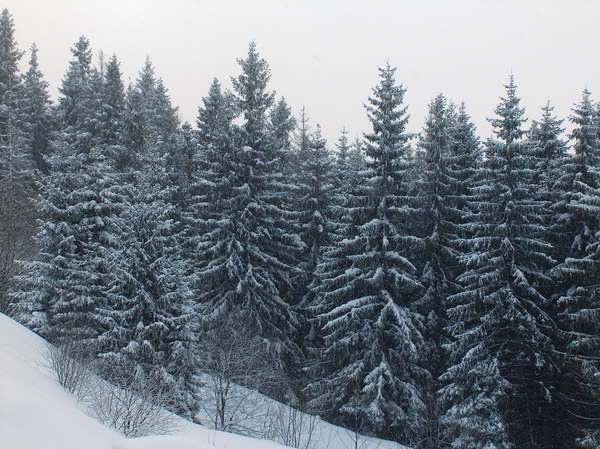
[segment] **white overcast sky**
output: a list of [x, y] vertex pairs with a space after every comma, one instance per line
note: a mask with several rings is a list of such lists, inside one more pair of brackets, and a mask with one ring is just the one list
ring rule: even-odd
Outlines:
[[[296, 116], [304, 105], [312, 127], [319, 123], [332, 148], [344, 123], [351, 138], [370, 130], [363, 105], [379, 80], [377, 68], [389, 62], [397, 67], [396, 80], [408, 89], [405, 98], [411, 118], [407, 129], [413, 132], [421, 131], [429, 102], [440, 92], [458, 104], [464, 100], [482, 138], [490, 136], [491, 130], [485, 118], [492, 116], [512, 69], [527, 117], [538, 120], [543, 107], [549, 98], [559, 118], [567, 118], [574, 103], [580, 102], [582, 89], [589, 88], [595, 101], [600, 100], [600, 0], [504, 0], [346, 1], [170, 0], [4, 0], [2, 4], [13, 16], [19, 49], [27, 50], [34, 41], [39, 48], [40, 67], [50, 85], [54, 100], [71, 56], [70, 49], [82, 33], [89, 39], [95, 56], [100, 49], [107, 55], [117, 54], [125, 82], [134, 81], [148, 54], [169, 91], [173, 104], [179, 106], [182, 120], [195, 124], [197, 109], [216, 76], [226, 89], [231, 87], [230, 78], [241, 71], [236, 59], [246, 57], [249, 41], [254, 40], [261, 56], [267, 59], [272, 71], [270, 88], [285, 98]], [[22, 58], [22, 68], [27, 69], [28, 54]]]

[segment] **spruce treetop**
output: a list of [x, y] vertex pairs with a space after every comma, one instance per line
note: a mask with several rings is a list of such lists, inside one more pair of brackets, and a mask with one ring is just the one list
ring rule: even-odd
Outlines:
[[290, 137], [296, 126], [296, 120], [293, 116], [291, 110], [283, 96], [275, 105], [272, 109], [270, 115], [270, 123], [271, 139], [272, 137], [281, 149], [288, 150], [291, 148], [291, 141]]
[[88, 116], [93, 113], [91, 110], [92, 106], [91, 102], [94, 95], [91, 84], [93, 72], [91, 63], [92, 59], [92, 51], [88, 40], [82, 35], [71, 50], [73, 57], [69, 63], [69, 67], [60, 87], [59, 91], [62, 95], [59, 99], [59, 109], [63, 116], [63, 121], [66, 126], [71, 126], [82, 125], [82, 121]]
[[149, 56], [147, 54], [143, 68], [139, 71], [138, 79], [136, 83], [138, 88], [143, 92], [149, 92], [154, 88], [156, 83], [155, 76], [155, 71]]
[[238, 101], [240, 109], [244, 114], [244, 118], [246, 122], [245, 129], [250, 138], [249, 144], [252, 145], [259, 139], [266, 123], [266, 117], [268, 109], [274, 104], [274, 99], [275, 93], [266, 90], [267, 85], [271, 75], [270, 69], [266, 60], [259, 57], [259, 53], [256, 50], [256, 45], [253, 40], [249, 45], [248, 55], [246, 59], [238, 59], [238, 62], [242, 68], [242, 73], [236, 78], [232, 78], [233, 87], [238, 96]]
[[594, 106], [591, 99], [591, 92], [586, 88], [582, 94], [582, 101], [572, 109], [573, 113], [569, 118], [572, 123], [578, 125], [568, 137], [576, 141], [573, 147], [576, 154], [580, 159], [582, 164], [590, 163], [600, 155], [600, 139], [599, 135], [600, 125]]
[[540, 122], [533, 120], [530, 128], [527, 134], [527, 139], [538, 146], [539, 156], [548, 161], [554, 159], [559, 159], [565, 155], [566, 146], [564, 141], [559, 136], [566, 130], [560, 126], [565, 120], [560, 120], [552, 115], [554, 108], [548, 100], [546, 105], [542, 109], [542, 117]]
[[14, 35], [15, 31], [14, 22], [11, 15], [7, 9], [3, 9], [0, 15], [0, 94], [4, 94], [9, 87], [13, 82], [12, 78], [16, 76], [18, 72], [18, 61], [23, 57], [24, 52], [18, 50]]
[[21, 84], [21, 80], [19, 73], [18, 63], [24, 53], [18, 50], [14, 37], [14, 25], [12, 17], [5, 8], [0, 15], [0, 141], [4, 142], [11, 139], [9, 138], [12, 118], [10, 111], [15, 109], [19, 101], [19, 97]]
[[338, 151], [338, 159], [343, 165], [348, 157], [348, 155], [350, 148], [347, 135], [348, 133], [346, 129], [345, 124], [342, 128], [340, 137], [339, 137], [338, 141], [335, 145]]
[[227, 136], [231, 124], [237, 113], [234, 107], [230, 93], [223, 93], [221, 89], [221, 85], [218, 79], [214, 78], [211, 84], [208, 95], [202, 99], [204, 107], [198, 107], [198, 115], [196, 123], [199, 131], [200, 141], [204, 147], [215, 144], [220, 140]]
[[309, 146], [310, 142], [310, 125], [308, 124], [309, 120], [304, 105], [300, 112], [300, 119], [299, 119], [295, 137], [294, 142], [296, 150], [301, 153], [307, 150]]
[[31, 56], [29, 62], [29, 69], [26, 76], [31, 77], [38, 77], [41, 73], [39, 70], [39, 65], [37, 56], [38, 50], [37, 44], [33, 43], [30, 48]]
[[421, 139], [420, 146], [425, 150], [427, 163], [440, 161], [442, 157], [441, 148], [445, 148], [449, 142], [449, 136], [447, 129], [450, 124], [446, 102], [446, 98], [443, 94], [439, 94], [431, 103], [429, 107], [429, 114], [426, 120], [424, 128], [425, 134]]
[[520, 139], [524, 133], [520, 126], [528, 119], [524, 118], [525, 108], [519, 108], [520, 99], [516, 93], [516, 86], [514, 83], [514, 77], [511, 73], [509, 80], [509, 84], [504, 86], [508, 92], [506, 98], [501, 97], [501, 102], [494, 111], [499, 118], [493, 119], [487, 119], [491, 124], [494, 129], [494, 134], [501, 140], [508, 144]]
[[125, 91], [124, 84], [122, 80], [122, 74], [120, 68], [120, 63], [117, 59], [116, 55], [113, 55], [109, 60], [106, 66], [104, 85], [105, 83], [105, 100], [107, 104], [116, 109], [121, 110], [124, 108]]
[[75, 75], [79, 75], [79, 79], [84, 83], [89, 75], [89, 71], [91, 70], [92, 52], [89, 41], [83, 34], [71, 50], [73, 54], [73, 59], [70, 63], [70, 67]]
[[366, 144], [365, 152], [367, 156], [384, 165], [407, 154], [407, 149], [405, 145], [411, 136], [405, 133], [406, 125], [410, 116], [406, 114], [407, 107], [401, 108], [406, 89], [395, 84], [394, 74], [396, 70], [387, 63], [385, 68], [379, 68], [381, 80], [379, 85], [373, 88], [374, 97], [369, 97], [370, 106], [365, 105], [374, 133], [365, 134]]

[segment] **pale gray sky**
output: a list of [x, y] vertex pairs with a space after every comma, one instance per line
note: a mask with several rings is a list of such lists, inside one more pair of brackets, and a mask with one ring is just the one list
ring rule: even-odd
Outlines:
[[[409, 131], [420, 132], [430, 100], [440, 92], [457, 103], [464, 101], [482, 137], [487, 138], [492, 132], [484, 117], [492, 117], [512, 68], [522, 103], [530, 119], [539, 119], [541, 107], [550, 99], [559, 117], [566, 118], [586, 87], [591, 90], [593, 99], [600, 100], [600, 0], [509, 0], [341, 1], [125, 0], [4, 0], [3, 4], [13, 16], [19, 48], [26, 51], [34, 41], [39, 48], [40, 67], [51, 86], [51, 93], [54, 99], [71, 57], [70, 49], [82, 33], [89, 39], [95, 55], [101, 50], [108, 55], [115, 53], [120, 60], [125, 82], [134, 81], [148, 54], [169, 91], [173, 104], [179, 106], [181, 118], [195, 125], [197, 109], [215, 76], [227, 88], [231, 87], [230, 78], [241, 71], [235, 59], [246, 57], [249, 40], [255, 40], [260, 54], [268, 61], [272, 71], [270, 88], [284, 96], [296, 116], [304, 104], [312, 127], [320, 123], [332, 149], [344, 123], [351, 138], [370, 130], [363, 105], [379, 80], [377, 67], [389, 62], [397, 67], [396, 80], [408, 89], [405, 99], [410, 114]], [[21, 61], [26, 70], [28, 53]]]

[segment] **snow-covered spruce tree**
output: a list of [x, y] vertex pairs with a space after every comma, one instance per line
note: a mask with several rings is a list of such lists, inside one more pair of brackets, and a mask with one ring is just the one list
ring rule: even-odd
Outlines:
[[556, 208], [562, 219], [561, 238], [566, 240], [565, 251], [567, 256], [553, 271], [562, 290], [557, 306], [557, 317], [560, 327], [567, 332], [561, 348], [565, 355], [563, 371], [564, 380], [561, 384], [561, 393], [565, 399], [563, 405], [569, 412], [568, 421], [575, 430], [571, 436], [578, 437], [588, 436], [584, 446], [600, 436], [600, 426], [595, 419], [600, 411], [599, 403], [600, 393], [600, 360], [598, 356], [600, 345], [600, 274], [600, 121], [588, 90], [584, 90], [582, 101], [576, 105], [570, 118], [575, 127], [570, 137], [574, 142], [574, 153], [564, 168], [565, 175], [560, 180], [563, 196]]
[[[198, 217], [205, 230], [198, 242], [198, 255], [201, 265], [197, 271], [199, 279], [197, 297], [202, 307], [202, 317], [207, 328], [229, 326], [234, 333], [238, 327], [247, 329], [256, 338], [267, 342], [275, 363], [283, 367], [287, 358], [298, 349], [294, 342], [297, 319], [284, 293], [291, 291], [293, 266], [287, 261], [298, 252], [299, 237], [288, 234], [281, 224], [285, 217], [285, 203], [279, 183], [283, 145], [281, 139], [274, 139], [268, 113], [273, 103], [273, 94], [266, 89], [270, 74], [267, 63], [256, 51], [255, 44], [251, 42], [247, 58], [239, 61], [243, 72], [232, 80], [235, 92], [232, 105], [228, 95], [223, 95], [214, 82], [209, 97], [204, 99], [205, 108], [200, 109], [198, 122], [201, 136], [204, 128], [214, 129], [207, 118], [216, 117], [218, 134], [207, 140], [200, 138], [204, 167], [201, 178], [204, 184], [199, 201], [204, 207]], [[240, 127], [232, 123], [238, 111], [243, 114], [243, 123]]]
[[297, 189], [299, 194], [300, 218], [300, 236], [304, 244], [304, 251], [302, 255], [301, 269], [305, 277], [303, 287], [306, 289], [298, 305], [300, 309], [312, 305], [316, 288], [320, 282], [315, 272], [316, 268], [323, 260], [323, 250], [331, 244], [330, 233], [333, 198], [333, 158], [326, 146], [326, 140], [322, 137], [321, 128], [317, 125], [316, 130], [309, 140], [308, 147], [299, 154], [298, 172], [299, 176]]
[[3, 9], [0, 15], [0, 55], [2, 58], [2, 64], [0, 67], [0, 100], [3, 108], [0, 111], [0, 138], [5, 142], [15, 133], [16, 121], [20, 118], [17, 112], [19, 107], [22, 93], [22, 81], [19, 71], [18, 64], [24, 53], [17, 48], [17, 44], [14, 37], [15, 30], [14, 23], [12, 16], [7, 9]]
[[310, 133], [311, 126], [307, 123], [310, 121], [308, 117], [304, 105], [300, 112], [300, 117], [298, 121], [298, 125], [295, 132], [293, 142], [294, 149], [299, 153], [305, 150], [309, 147], [310, 136], [311, 132]]
[[44, 79], [39, 67], [37, 59], [37, 48], [34, 43], [31, 48], [31, 57], [29, 63], [29, 69], [26, 73], [23, 80], [23, 101], [21, 109], [22, 110], [24, 131], [33, 160], [35, 168], [47, 174], [49, 168], [48, 163], [45, 159], [50, 153], [50, 134], [53, 128], [53, 120], [50, 109], [51, 103], [50, 97], [48, 91], [49, 84]]
[[274, 105], [269, 114], [269, 120], [267, 126], [268, 131], [275, 154], [274, 156], [279, 163], [279, 167], [275, 167], [276, 176], [281, 177], [277, 180], [284, 183], [286, 179], [282, 179], [285, 170], [289, 168], [291, 161], [292, 137], [293, 133], [296, 128], [296, 120], [293, 116], [291, 110], [283, 96]]
[[81, 37], [72, 50], [74, 56], [63, 82], [56, 112], [62, 120], [62, 126], [53, 142], [53, 153], [49, 160], [51, 172], [42, 178], [38, 205], [41, 227], [38, 239], [40, 259], [27, 264], [28, 273], [21, 278], [23, 286], [19, 296], [24, 320], [36, 330], [54, 341], [77, 342], [83, 352], [97, 353], [97, 337], [107, 330], [108, 322], [97, 312], [106, 306], [106, 296], [108, 269], [107, 262], [113, 239], [113, 223], [121, 208], [122, 201], [110, 162], [98, 148], [100, 144], [98, 110], [102, 102], [101, 93], [102, 81], [98, 72], [91, 66], [91, 51], [88, 40]]
[[287, 302], [292, 305], [298, 304], [304, 287], [301, 274], [302, 249], [304, 245], [299, 237], [300, 231], [298, 224], [300, 220], [300, 213], [297, 209], [293, 194], [297, 188], [295, 179], [292, 173], [292, 169], [296, 163], [292, 149], [292, 136], [296, 126], [296, 120], [283, 97], [270, 109], [267, 127], [267, 133], [269, 140], [269, 152], [266, 158], [273, 161], [269, 166], [270, 178], [267, 189], [268, 194], [266, 198], [269, 207], [273, 212], [271, 225], [279, 237], [280, 242], [273, 247], [273, 254], [292, 269], [285, 276], [284, 282], [279, 283], [279, 294]]
[[420, 318], [412, 308], [415, 295], [421, 288], [410, 258], [415, 247], [414, 240], [400, 233], [397, 226], [408, 218], [400, 194], [406, 187], [406, 155], [409, 151], [409, 135], [404, 131], [408, 118], [402, 104], [405, 89], [395, 84], [394, 69], [388, 65], [380, 70], [381, 82], [374, 90], [366, 109], [374, 131], [364, 136], [368, 167], [359, 190], [348, 204], [353, 233], [326, 252], [324, 261], [319, 267], [322, 279], [320, 319], [324, 334], [324, 345], [314, 382], [306, 389], [312, 397], [310, 406], [328, 419], [365, 433], [374, 434], [410, 444], [421, 431], [424, 406], [417, 384], [428, 375], [419, 365], [424, 342], [420, 329]]
[[[476, 133], [475, 125], [471, 121], [471, 117], [467, 114], [465, 104], [462, 103], [452, 121], [450, 147], [450, 154], [447, 166], [455, 181], [452, 186], [453, 192], [452, 198], [456, 212], [461, 216], [455, 218], [454, 222], [458, 224], [464, 222], [465, 218], [470, 215], [471, 210], [468, 205], [468, 201], [471, 191], [471, 186], [485, 173], [481, 170], [483, 157], [480, 140]], [[455, 114], [449, 111], [450, 116]]]
[[14, 23], [8, 11], [4, 9], [0, 15], [0, 195], [0, 312], [13, 313], [13, 300], [8, 293], [13, 276], [19, 272], [20, 268], [16, 263], [16, 259], [30, 259], [35, 251], [32, 236], [36, 230], [35, 211], [29, 199], [36, 193], [33, 187], [34, 178], [33, 165], [26, 134], [24, 132], [23, 95], [23, 86], [18, 64], [23, 54], [17, 47], [14, 37]]
[[[308, 146], [297, 153], [298, 163], [296, 169], [296, 203], [299, 214], [299, 231], [304, 247], [299, 266], [302, 271], [299, 284], [300, 300], [295, 306], [301, 321], [298, 344], [305, 351], [303, 365], [318, 363], [319, 351], [313, 350], [321, 346], [321, 337], [314, 312], [318, 310], [320, 298], [318, 294], [321, 284], [318, 268], [323, 262], [323, 253], [333, 242], [332, 235], [335, 231], [336, 221], [334, 216], [335, 192], [335, 160], [326, 146], [326, 140], [322, 137], [321, 128], [317, 125], [316, 130], [308, 140]], [[302, 381], [303, 387], [308, 383], [305, 377]]]
[[[102, 106], [99, 112], [100, 142], [95, 150], [108, 155], [119, 186], [119, 196], [122, 201], [119, 216], [112, 221], [112, 250], [106, 255], [108, 269], [106, 297], [107, 306], [99, 311], [108, 324], [108, 330], [99, 337], [100, 370], [108, 378], [119, 384], [123, 370], [134, 369], [139, 382], [149, 381], [158, 382], [163, 394], [169, 394], [171, 410], [192, 419], [198, 408], [195, 357], [193, 351], [195, 339], [196, 319], [187, 278], [189, 272], [183, 252], [181, 211], [175, 201], [177, 189], [172, 183], [169, 170], [169, 157], [175, 146], [177, 127], [173, 122], [175, 111], [159, 81], [154, 80], [153, 71], [148, 62], [126, 99], [118, 62], [113, 55], [105, 67], [102, 89]], [[132, 109], [138, 113], [135, 117], [142, 125], [141, 129], [136, 129], [139, 146], [135, 146], [132, 140]]]
[[[536, 157], [537, 165], [534, 169], [534, 182], [538, 187], [534, 192], [538, 200], [545, 203], [544, 211], [544, 222], [548, 227], [545, 239], [553, 245], [552, 255], [555, 260], [562, 261], [566, 257], [570, 243], [562, 236], [566, 229], [565, 214], [561, 210], [565, 195], [565, 189], [569, 189], [570, 177], [565, 172], [564, 168], [568, 166], [567, 149], [566, 144], [560, 137], [564, 130], [561, 126], [563, 121], [556, 118], [553, 114], [554, 107], [549, 102], [542, 109], [542, 117], [540, 121], [532, 121], [532, 125], [527, 133], [527, 139]], [[547, 285], [547, 297], [553, 296], [559, 289], [556, 285]]]
[[123, 143], [123, 134], [125, 126], [124, 120], [125, 108], [125, 89], [120, 68], [120, 63], [114, 54], [109, 60], [104, 67], [104, 74], [102, 80], [101, 94], [102, 98], [102, 106], [98, 113], [100, 116], [100, 136], [104, 145], [111, 146]]
[[215, 148], [224, 141], [228, 141], [232, 139], [231, 131], [232, 121], [239, 113], [234, 102], [233, 95], [229, 92], [223, 93], [221, 87], [219, 80], [215, 78], [212, 82], [209, 91], [208, 96], [203, 98], [204, 107], [199, 107], [197, 122], [199, 143], [204, 149]]
[[61, 123], [61, 131], [56, 140], [61, 144], [74, 145], [73, 150], [82, 153], [87, 153], [95, 144], [94, 140], [98, 135], [98, 112], [100, 104], [101, 79], [100, 74], [92, 65], [92, 52], [89, 41], [82, 35], [72, 48], [73, 58], [69, 63], [69, 67], [59, 89], [60, 95], [55, 111]]
[[[334, 154], [334, 164], [331, 168], [333, 171], [332, 179], [334, 182], [332, 193], [331, 215], [330, 239], [343, 239], [344, 232], [347, 228], [343, 223], [343, 218], [347, 210], [345, 206], [349, 197], [355, 192], [355, 188], [359, 181], [360, 172], [366, 168], [366, 162], [362, 153], [362, 143], [358, 138], [356, 145], [351, 145], [348, 140], [346, 127], [343, 125], [338, 141], [335, 145], [337, 151]], [[356, 157], [358, 152], [359, 158]]]
[[498, 140], [490, 138], [486, 144], [486, 178], [473, 187], [471, 203], [477, 207], [477, 213], [465, 227], [476, 232], [463, 242], [468, 251], [462, 257], [467, 271], [459, 277], [465, 290], [448, 298], [451, 307], [448, 311], [451, 322], [448, 329], [456, 340], [449, 345], [451, 365], [442, 378], [447, 384], [442, 391], [445, 400], [451, 405], [443, 417], [447, 439], [455, 448], [513, 447], [556, 447], [556, 426], [554, 418], [554, 380], [557, 370], [553, 357], [552, 335], [555, 331], [553, 322], [542, 310], [544, 298], [537, 289], [545, 281], [544, 272], [551, 266], [550, 245], [543, 241], [544, 231], [540, 210], [543, 205], [534, 200], [531, 168], [536, 165], [527, 143], [521, 139], [524, 110], [520, 108], [512, 75], [507, 88], [507, 95], [495, 110], [498, 117], [490, 120]]
[[335, 247], [344, 239], [353, 237], [357, 232], [355, 226], [357, 222], [352, 215], [353, 208], [356, 204], [355, 200], [361, 196], [367, 162], [364, 150], [364, 142], [357, 137], [353, 143], [349, 145], [343, 128], [337, 144], [338, 153], [335, 160], [335, 167], [333, 199], [331, 207], [330, 238], [332, 242], [327, 251]]
[[100, 337], [105, 374], [110, 378], [124, 366], [134, 366], [136, 371], [144, 372], [144, 378], [160, 379], [163, 392], [169, 392], [171, 410], [193, 419], [198, 408], [197, 387], [197, 370], [194, 353], [196, 322], [196, 311], [187, 279], [187, 267], [182, 252], [180, 213], [173, 201], [174, 188], [169, 185], [165, 158], [158, 155], [162, 150], [148, 150], [142, 159], [137, 160], [143, 164], [140, 170], [130, 174], [134, 180], [127, 186], [128, 194], [127, 201], [120, 216], [120, 228], [116, 248], [109, 256], [110, 281], [107, 297], [109, 307], [102, 313], [111, 324], [110, 330]]
[[[464, 200], [464, 185], [453, 170], [454, 154], [452, 154], [453, 134], [456, 118], [452, 105], [448, 106], [443, 95], [439, 94], [429, 106], [429, 112], [419, 143], [424, 165], [418, 188], [418, 206], [421, 215], [418, 219], [421, 229], [420, 235], [426, 247], [423, 252], [421, 282], [425, 288], [423, 297], [419, 301], [420, 312], [427, 317], [428, 327], [431, 334], [426, 337], [436, 348], [440, 347], [443, 341], [446, 301], [446, 297], [457, 292], [460, 288], [455, 281], [457, 264], [456, 241], [461, 236], [461, 229], [456, 225], [460, 223], [462, 213], [455, 203]], [[439, 362], [439, 355], [433, 358]]]
[[535, 145], [534, 151], [537, 157], [543, 165], [542, 173], [545, 177], [543, 183], [551, 186], [557, 181], [550, 176], [556, 176], [555, 169], [556, 161], [566, 156], [566, 144], [560, 137], [564, 130], [561, 126], [564, 120], [560, 120], [553, 115], [554, 108], [548, 100], [546, 106], [542, 107], [542, 117], [540, 122], [533, 120], [530, 128], [527, 134], [527, 139], [530, 143]]
[[[366, 169], [366, 162], [363, 142], [357, 137], [355, 141], [351, 145], [348, 141], [346, 128], [343, 126], [340, 137], [336, 145], [337, 151], [336, 157], [337, 167], [337, 183], [336, 190], [339, 197], [336, 203], [341, 206], [345, 203], [348, 195], [351, 196], [355, 190], [356, 186], [361, 183], [361, 172]], [[337, 215], [344, 215], [341, 209]]]
[[[211, 183], [210, 179], [220, 176], [214, 172], [219, 169], [225, 148], [232, 146], [234, 137], [232, 129], [232, 123], [237, 114], [232, 95], [228, 92], [223, 93], [220, 82], [215, 78], [212, 82], [207, 96], [203, 98], [203, 107], [198, 107], [198, 116], [196, 121], [197, 129], [191, 129], [187, 131], [190, 135], [190, 139], [194, 139], [191, 160], [192, 164], [189, 171], [187, 185], [184, 189], [184, 199], [183, 204], [189, 236], [188, 243], [188, 257], [193, 266], [205, 264], [204, 253], [199, 248], [209, 228], [209, 222], [212, 218], [214, 211], [208, 195], [214, 187]], [[211, 220], [211, 226], [215, 225]]]
[[128, 152], [123, 159], [123, 165], [136, 169], [141, 162], [137, 158], [143, 158], [143, 154], [148, 146], [153, 146], [159, 141], [159, 147], [165, 153], [173, 152], [175, 144], [172, 139], [175, 139], [179, 124], [177, 108], [172, 106], [167, 92], [161, 78], [156, 79], [154, 67], [147, 56], [144, 66], [141, 70], [135, 84], [128, 87], [126, 95], [126, 106], [124, 118], [126, 124], [125, 141]]
[[419, 144], [424, 164], [418, 187], [418, 197], [415, 206], [419, 211], [419, 215], [416, 219], [421, 229], [418, 235], [422, 239], [424, 247], [419, 263], [419, 267], [421, 271], [420, 280], [424, 288], [423, 294], [417, 302], [417, 310], [425, 317], [425, 327], [424, 336], [427, 342], [427, 349], [421, 357], [427, 362], [432, 379], [422, 385], [422, 394], [427, 407], [427, 422], [420, 446], [426, 448], [437, 448], [440, 443], [440, 429], [439, 422], [442, 411], [438, 390], [441, 386], [437, 379], [447, 368], [445, 353], [442, 346], [449, 341], [445, 329], [447, 324], [446, 313], [446, 298], [462, 290], [456, 281], [458, 264], [457, 242], [463, 235], [459, 226], [463, 215], [462, 205], [465, 189], [462, 170], [453, 170], [457, 161], [451, 146], [458, 147], [459, 143], [453, 141], [457, 118], [453, 105], [448, 106], [444, 95], [440, 94], [431, 102]]
[[336, 156], [338, 161], [342, 165], [347, 161], [349, 154], [350, 148], [350, 144], [347, 136], [348, 132], [346, 129], [345, 124], [340, 132], [340, 136], [337, 143], [335, 145], [337, 152]]
[[[362, 149], [362, 142], [357, 139], [357, 145], [349, 145], [345, 126], [336, 145], [337, 152], [328, 164], [328, 179], [332, 184], [327, 190], [327, 219], [323, 241], [319, 249], [319, 261], [310, 274], [312, 281], [304, 284], [310, 286], [307, 291], [306, 299], [301, 308], [305, 327], [302, 333], [304, 336], [303, 347], [306, 351], [305, 370], [308, 376], [307, 384], [317, 379], [320, 375], [319, 370], [312, 367], [319, 364], [323, 343], [323, 334], [319, 320], [319, 314], [323, 312], [321, 305], [322, 297], [320, 293], [323, 266], [327, 266], [329, 270], [333, 270], [333, 264], [338, 263], [340, 269], [345, 266], [346, 261], [339, 259], [330, 259], [326, 254], [340, 242], [354, 234], [355, 230], [348, 215], [347, 205], [350, 199], [356, 192], [357, 187], [360, 183], [360, 172], [366, 168], [366, 163]], [[308, 154], [309, 150], [310, 135], [303, 140], [299, 138], [299, 142], [307, 142], [303, 152]], [[301, 118], [301, 129], [306, 128], [304, 109]], [[299, 147], [298, 155], [303, 155], [302, 147]]]

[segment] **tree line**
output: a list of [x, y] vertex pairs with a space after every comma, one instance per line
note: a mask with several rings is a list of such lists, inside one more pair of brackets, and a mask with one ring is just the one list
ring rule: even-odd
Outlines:
[[139, 375], [138, 379], [160, 378], [170, 393], [172, 410], [193, 420], [205, 399], [198, 396], [202, 373], [215, 372], [229, 356], [247, 373], [253, 363], [269, 376], [259, 386], [234, 372], [228, 378], [353, 430], [422, 448], [596, 447], [599, 441], [600, 383], [600, 106], [586, 89], [568, 119], [575, 128], [565, 142], [563, 124], [549, 102], [528, 128], [512, 74], [491, 120], [494, 135], [482, 142], [463, 104], [457, 105], [440, 94], [431, 103], [421, 134], [406, 132], [409, 115], [403, 100], [406, 90], [389, 64], [379, 69], [379, 79], [365, 108], [373, 130], [351, 143], [344, 128], [333, 151], [303, 109], [296, 119], [287, 103], [268, 89], [270, 69], [252, 42], [229, 91], [215, 78], [199, 109], [195, 127], [181, 122], [164, 85], [148, 58], [135, 83], [125, 86], [116, 55], [93, 64], [90, 44], [84, 36], [75, 43], [56, 105], [52, 103], [32, 45], [28, 71], [21, 73], [12, 17], [4, 9], [0, 23], [0, 308], [56, 344], [76, 344], [79, 353], [95, 360], [97, 373], [118, 385], [118, 366]]

